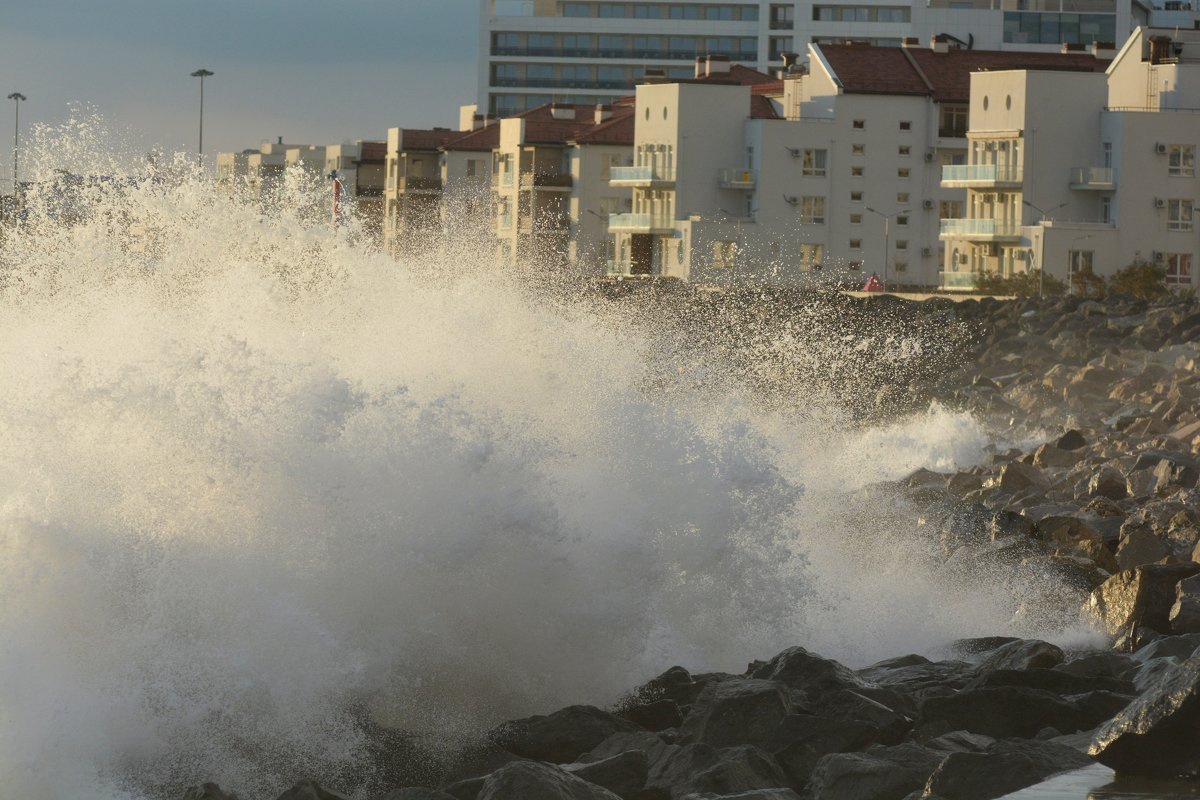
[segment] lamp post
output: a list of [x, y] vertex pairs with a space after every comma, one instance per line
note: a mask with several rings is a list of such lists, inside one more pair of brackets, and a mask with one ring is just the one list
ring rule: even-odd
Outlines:
[[202, 68], [190, 73], [191, 77], [200, 77], [199, 125], [198, 159], [202, 165], [203, 162], [203, 118], [204, 96], [204, 79], [215, 75], [212, 71]]
[[1065, 202], [1046, 210], [1027, 200], [1022, 200], [1023, 205], [1027, 206], [1040, 214], [1041, 218], [1040, 222], [1042, 229], [1042, 237], [1039, 249], [1038, 257], [1039, 279], [1039, 297], [1044, 297], [1044, 237], [1045, 223], [1048, 219], [1051, 213], [1070, 204]]
[[890, 214], [886, 214], [875, 209], [868, 207], [865, 209], [883, 218], [885, 225], [885, 244], [883, 258], [883, 282], [886, 289], [888, 278], [888, 261], [890, 246], [890, 222], [892, 218], [910, 213], [908, 209], [904, 209], [896, 211]]
[[28, 99], [19, 92], [12, 92], [7, 98], [14, 101], [15, 109], [13, 146], [13, 168], [12, 173], [13, 193], [14, 203], [17, 203], [18, 189], [19, 134], [19, 110], [20, 102]]

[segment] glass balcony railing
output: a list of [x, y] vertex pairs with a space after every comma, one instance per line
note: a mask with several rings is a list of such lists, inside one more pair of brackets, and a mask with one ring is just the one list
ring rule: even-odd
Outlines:
[[747, 170], [721, 169], [718, 173], [718, 183], [721, 188], [746, 189], [751, 189], [756, 185], [755, 172]]
[[627, 166], [623, 167], [612, 167], [610, 171], [610, 182], [640, 182], [647, 183], [656, 181], [665, 182], [670, 182], [675, 180], [674, 171], [654, 166]]
[[1022, 171], [1020, 167], [1009, 165], [987, 164], [971, 164], [967, 165], [947, 165], [943, 167], [942, 183], [1020, 183], [1022, 179]]
[[1110, 189], [1116, 186], [1116, 169], [1109, 167], [1076, 167], [1071, 169], [1070, 176], [1070, 183], [1072, 188]]
[[632, 267], [632, 260], [627, 260], [611, 259], [607, 261], [607, 274], [611, 276], [626, 276], [631, 275]]
[[940, 225], [940, 235], [946, 237], [976, 238], [993, 237], [1020, 237], [1020, 225], [1016, 222], [984, 218], [982, 219], [942, 219]]
[[962, 290], [975, 289], [975, 273], [968, 271], [961, 272], [944, 272], [940, 273], [940, 284], [942, 288]]
[[661, 215], [629, 213], [615, 214], [609, 216], [609, 231], [624, 230], [642, 232], [648, 232], [652, 230], [670, 229], [674, 228], [674, 219]]

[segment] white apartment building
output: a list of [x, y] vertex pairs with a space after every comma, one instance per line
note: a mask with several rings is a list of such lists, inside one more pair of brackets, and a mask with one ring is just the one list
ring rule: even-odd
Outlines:
[[783, 52], [807, 53], [807, 45], [853, 42], [898, 46], [906, 36], [924, 40], [947, 33], [971, 49], [1057, 52], [1063, 44], [1082, 45], [1121, 42], [1137, 27], [1151, 23], [1191, 28], [1198, 16], [1190, 0], [829, 0], [497, 0], [480, 0], [478, 67], [478, 106], [502, 117], [554, 101], [578, 104], [608, 103], [628, 92], [648, 70], [661, 70], [668, 78], [687, 79], [697, 56], [720, 55], [763, 72], [783, 66]]
[[1039, 268], [1061, 280], [1084, 268], [1104, 277], [1138, 260], [1153, 260], [1165, 266], [1169, 285], [1195, 287], [1198, 246], [1194, 213], [1200, 200], [1195, 151], [1200, 144], [1200, 32], [1142, 29], [1131, 36], [1103, 75], [1067, 74], [1020, 70], [972, 74], [969, 163], [944, 169], [943, 186], [964, 187], [968, 193], [966, 218], [941, 222], [946, 251], [943, 287], [969, 289], [980, 270], [1008, 274]]
[[636, 97], [633, 167], [613, 170], [612, 185], [632, 188], [633, 213], [612, 217], [616, 275], [663, 275], [705, 284], [748, 280], [783, 283], [808, 280], [814, 267], [865, 275], [876, 272], [891, 286], [937, 286], [940, 266], [939, 219], [964, 215], [966, 190], [940, 184], [942, 165], [966, 164], [969, 90], [972, 71], [1016, 66], [1095, 71], [1107, 64], [1089, 53], [1047, 54], [955, 49], [944, 39], [922, 46], [912, 41], [900, 48], [853, 45], [809, 45], [811, 70], [796, 70], [780, 82], [711, 57], [697, 64], [694, 80], [640, 85]]
[[443, 191], [442, 158], [439, 148], [462, 134], [446, 128], [423, 130], [417, 129], [389, 128], [386, 146], [383, 223], [385, 248], [394, 255], [400, 252], [426, 249], [432, 238], [432, 234], [442, 228], [442, 195]]

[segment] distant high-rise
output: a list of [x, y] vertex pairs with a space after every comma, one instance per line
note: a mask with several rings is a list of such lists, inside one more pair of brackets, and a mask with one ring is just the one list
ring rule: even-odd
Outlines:
[[[976, 49], [1058, 51], [1065, 45], [1123, 42], [1136, 26], [1148, 24], [1156, 13], [1148, 0], [813, 0], [639, 0], [635, 2], [602, 2], [598, 0], [480, 0], [479, 109], [504, 116], [553, 101], [578, 104], [603, 103], [627, 93], [648, 70], [660, 70], [668, 80], [692, 77], [697, 56], [726, 55], [731, 61], [765, 71], [783, 66], [783, 52], [806, 52], [807, 43], [867, 42], [877, 45], [899, 45], [906, 36], [926, 42], [934, 35], [947, 34]], [[1193, 26], [1190, 19], [1159, 24]], [[1165, 9], [1184, 4], [1153, 0]]]

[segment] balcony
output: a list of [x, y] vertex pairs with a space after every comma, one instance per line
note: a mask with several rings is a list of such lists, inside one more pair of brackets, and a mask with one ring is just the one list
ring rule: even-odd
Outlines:
[[399, 178], [398, 187], [400, 192], [437, 192], [442, 190], [442, 182], [440, 177], [431, 177], [403, 176]]
[[985, 241], [1020, 240], [1020, 225], [1016, 222], [986, 218], [979, 219], [942, 219], [940, 226], [940, 238], [956, 238]]
[[632, 260], [627, 259], [623, 260], [613, 259], [607, 260], [607, 274], [610, 276], [628, 276], [632, 274], [633, 265]]
[[[536, 47], [507, 47], [493, 45], [490, 50], [493, 56], [548, 58], [560, 59], [564, 58], [605, 59], [671, 61], [694, 62], [697, 57], [707, 55], [707, 51], [694, 48], [674, 49], [594, 48]], [[728, 53], [731, 62], [755, 62], [759, 58], [755, 51], [736, 51]]]
[[573, 185], [573, 179], [570, 174], [554, 173], [538, 173], [525, 173], [521, 174], [520, 187], [524, 190], [534, 189], [552, 191], [570, 190]]
[[661, 215], [625, 213], [609, 215], [609, 232], [644, 233], [669, 233], [674, 231], [674, 219]]
[[522, 215], [518, 229], [523, 233], [564, 233], [569, 231], [571, 222], [569, 215], [564, 214], [547, 213], [538, 215], [534, 218]]
[[744, 170], [721, 169], [718, 174], [718, 184], [721, 189], [753, 190], [756, 184], [754, 171]]
[[967, 165], [948, 165], [943, 167], [941, 185], [945, 188], [1003, 188], [1007, 187], [1018, 188], [1023, 182], [1022, 169], [1018, 166], [991, 164], [971, 164]]
[[1116, 172], [1115, 168], [1097, 167], [1076, 167], [1071, 169], [1070, 176], [1070, 189], [1075, 190], [1112, 191], [1116, 190]]
[[652, 166], [633, 166], [629, 167], [612, 167], [610, 173], [609, 186], [618, 187], [660, 188], [672, 186], [675, 181], [674, 171]]
[[975, 273], [970, 271], [965, 271], [961, 272], [940, 272], [940, 287], [944, 289], [961, 291], [972, 290], [975, 288]]

